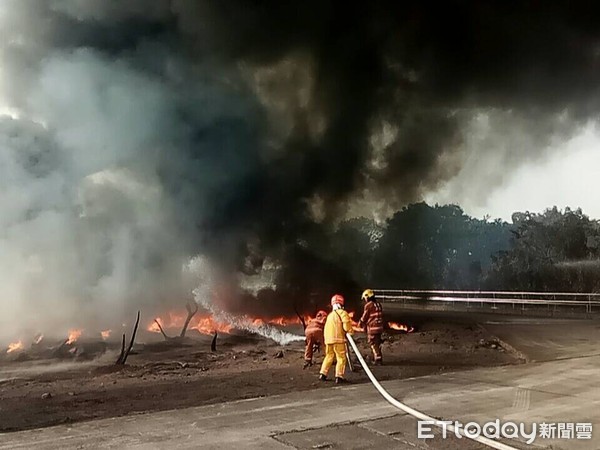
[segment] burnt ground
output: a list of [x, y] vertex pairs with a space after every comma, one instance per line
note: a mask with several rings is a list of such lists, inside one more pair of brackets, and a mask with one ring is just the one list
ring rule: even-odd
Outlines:
[[[94, 361], [81, 362], [31, 361], [0, 360], [0, 433], [94, 419], [181, 408], [284, 393], [294, 390], [326, 389], [334, 384], [318, 382], [318, 364], [306, 370], [302, 370], [303, 356], [303, 342], [298, 342], [282, 347], [272, 341], [248, 335], [220, 336], [216, 352], [210, 352], [210, 336], [196, 335], [183, 343], [157, 342], [137, 345], [126, 366], [118, 367], [112, 364], [118, 353], [115, 348]], [[420, 325], [419, 330], [409, 334], [386, 333], [383, 348], [385, 365], [372, 370], [380, 380], [399, 379], [479, 367], [521, 363], [518, 357], [502, 347], [490, 334], [475, 325], [428, 322]], [[352, 383], [364, 383], [369, 380], [361, 370], [346, 375]], [[365, 356], [369, 354], [365, 335], [358, 333], [356, 339]], [[323, 355], [317, 354], [316, 361], [320, 363]]]

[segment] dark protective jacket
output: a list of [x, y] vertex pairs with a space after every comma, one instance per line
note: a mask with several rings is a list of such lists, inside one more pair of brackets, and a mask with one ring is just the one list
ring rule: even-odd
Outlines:
[[364, 307], [364, 311], [359, 323], [362, 328], [366, 326], [368, 335], [380, 334], [384, 331], [383, 313], [381, 304], [375, 300], [367, 301]]
[[305, 334], [306, 336], [313, 335], [320, 338], [320, 342], [323, 342], [323, 331], [325, 324], [326, 317], [321, 319], [317, 317], [309, 320], [306, 327]]

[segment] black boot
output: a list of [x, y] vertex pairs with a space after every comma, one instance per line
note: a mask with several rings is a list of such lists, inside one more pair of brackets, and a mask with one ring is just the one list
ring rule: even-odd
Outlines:
[[305, 361], [304, 366], [303, 364], [303, 369], [305, 369], [312, 366], [313, 365], [312, 361]]
[[319, 380], [324, 382], [327, 381], [327, 376], [323, 374], [320, 374], [319, 376]]
[[337, 384], [346, 384], [350, 382], [344, 378], [340, 377], [336, 377], [335, 382]]

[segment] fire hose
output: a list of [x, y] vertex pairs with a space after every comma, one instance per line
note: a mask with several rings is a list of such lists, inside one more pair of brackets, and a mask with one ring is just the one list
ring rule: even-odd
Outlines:
[[[384, 389], [368, 367], [364, 359], [351, 335], [346, 334], [348, 341], [373, 385], [384, 398], [393, 406], [421, 420], [430, 421], [437, 426], [441, 427], [441, 422], [438, 420], [412, 408], [400, 402], [393, 397]], [[464, 437], [468, 438], [480, 443], [499, 450], [519, 450], [503, 443], [481, 436], [473, 436], [466, 434], [462, 428], [447, 424], [446, 426], [447, 430], [457, 433]]]

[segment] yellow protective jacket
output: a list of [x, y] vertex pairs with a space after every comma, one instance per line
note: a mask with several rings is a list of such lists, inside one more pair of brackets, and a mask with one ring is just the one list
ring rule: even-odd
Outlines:
[[324, 340], [325, 344], [346, 343], [345, 333], [353, 334], [353, 330], [351, 318], [346, 311], [342, 309], [331, 311], [327, 317], [324, 329]]

